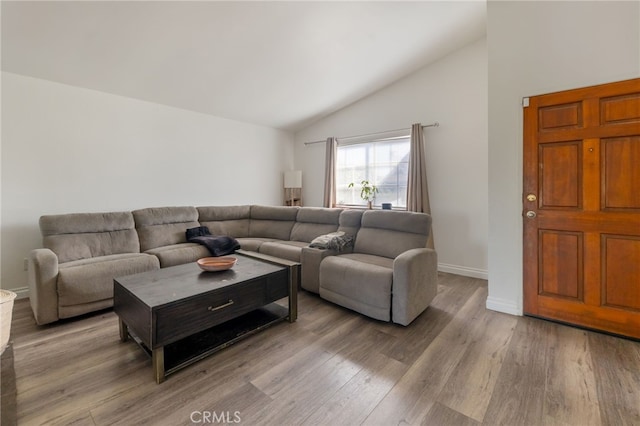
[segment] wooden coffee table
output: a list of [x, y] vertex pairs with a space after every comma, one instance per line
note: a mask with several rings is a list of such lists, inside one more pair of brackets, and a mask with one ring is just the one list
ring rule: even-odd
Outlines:
[[[175, 266], [114, 279], [114, 310], [119, 319], [121, 341], [127, 341], [130, 335], [151, 357], [156, 383], [162, 383], [166, 376], [281, 320], [295, 321], [297, 317], [297, 293], [300, 263], [240, 250], [235, 256], [239, 259], [231, 270], [216, 272], [204, 272], [194, 263]], [[288, 296], [288, 308], [274, 302]]]

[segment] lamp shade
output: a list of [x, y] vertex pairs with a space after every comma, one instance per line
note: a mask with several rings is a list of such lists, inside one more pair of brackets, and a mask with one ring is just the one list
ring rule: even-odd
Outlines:
[[284, 188], [302, 188], [302, 171], [297, 171], [288, 171], [284, 173]]

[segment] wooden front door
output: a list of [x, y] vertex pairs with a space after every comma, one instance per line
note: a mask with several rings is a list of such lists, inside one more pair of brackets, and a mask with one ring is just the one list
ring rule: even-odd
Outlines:
[[624, 81], [528, 98], [529, 106], [524, 108], [524, 175], [523, 198], [524, 247], [524, 313], [640, 339], [640, 79]]

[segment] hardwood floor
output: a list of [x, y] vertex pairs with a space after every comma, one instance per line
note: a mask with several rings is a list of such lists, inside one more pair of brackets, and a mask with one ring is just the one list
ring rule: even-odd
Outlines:
[[252, 425], [409, 425], [640, 425], [640, 343], [527, 317], [517, 317], [486, 310], [487, 281], [440, 273], [439, 294], [427, 311], [408, 328], [375, 321], [324, 301], [303, 291], [299, 299], [299, 319], [295, 324], [281, 323], [230, 347], [171, 376], [158, 386], [153, 379], [150, 359], [132, 342], [120, 343], [116, 314], [108, 311], [37, 328], [26, 300], [15, 301], [12, 334], [17, 392], [18, 425], [180, 425], [228, 422]]

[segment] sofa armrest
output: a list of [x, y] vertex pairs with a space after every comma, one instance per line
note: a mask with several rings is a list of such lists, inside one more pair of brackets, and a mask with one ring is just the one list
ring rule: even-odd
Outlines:
[[392, 311], [392, 322], [407, 326], [421, 313], [427, 308], [437, 293], [437, 254], [434, 249], [422, 248], [407, 250], [395, 258], [393, 266]]
[[43, 248], [30, 251], [28, 259], [28, 281], [30, 302], [37, 324], [41, 325], [59, 320], [58, 313], [58, 297], [57, 288], [58, 266], [58, 258], [56, 254], [49, 249]]
[[303, 247], [301, 253], [301, 285], [303, 289], [319, 294], [319, 272], [320, 264], [325, 257], [339, 254], [337, 251], [307, 247]]

